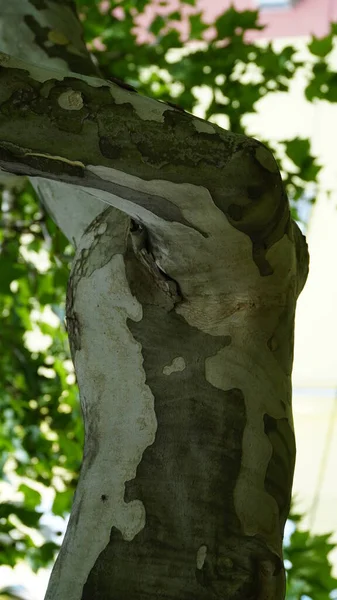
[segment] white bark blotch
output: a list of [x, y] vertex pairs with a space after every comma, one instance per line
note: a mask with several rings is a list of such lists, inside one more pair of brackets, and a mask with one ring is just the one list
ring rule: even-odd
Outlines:
[[[145, 527], [146, 509], [140, 500], [124, 501], [125, 483], [135, 478], [144, 450], [154, 442], [157, 426], [153, 394], [146, 382], [141, 345], [132, 336], [127, 324], [128, 318], [137, 321], [142, 320], [142, 306], [130, 291], [126, 276], [123, 254], [115, 254], [108, 263], [80, 279], [75, 290], [74, 311], [79, 317], [81, 328], [81, 348], [75, 352], [74, 360], [87, 432], [84, 458], [71, 516], [62, 549], [52, 575], [47, 599], [66, 598], [70, 600], [80, 600], [85, 582], [98, 557], [109, 542], [111, 529], [117, 528], [125, 540], [130, 541]], [[93, 244], [98, 233], [103, 234], [104, 224], [100, 224], [95, 230], [89, 230], [83, 237], [78, 248], [77, 257], [81, 257]]]
[[97, 230], [97, 234], [99, 235], [103, 235], [106, 232], [107, 228], [107, 224], [105, 223], [101, 223], [98, 228]]
[[[128, 317], [138, 322], [142, 317], [142, 307], [129, 290], [122, 255], [115, 255], [109, 264], [80, 280], [77, 289], [74, 309], [81, 317], [81, 349], [75, 354], [75, 365], [86, 418], [94, 420], [98, 451], [89, 467], [91, 480], [86, 481], [84, 464], [84, 477], [85, 485], [84, 496], [88, 497], [87, 510], [94, 509], [93, 517], [99, 506], [101, 492], [108, 496], [111, 511], [110, 524], [120, 530], [125, 539], [131, 539], [145, 526], [145, 512], [141, 502], [134, 501], [126, 504], [123, 499], [125, 482], [134, 478], [144, 450], [154, 441], [156, 429], [153, 394], [146, 384], [141, 347], [133, 338], [127, 326]], [[95, 538], [100, 546], [103, 532], [110, 534], [106, 524], [107, 515], [105, 510], [101, 531], [96, 519], [94, 530], [90, 533], [91, 547]], [[81, 514], [86, 513], [85, 502], [81, 505]], [[89, 415], [97, 413], [97, 420]], [[85, 399], [91, 399], [87, 406]], [[88, 523], [92, 518], [88, 515]]]
[[75, 90], [69, 89], [61, 94], [58, 99], [59, 106], [65, 110], [81, 110], [84, 104], [81, 92]]
[[[279, 509], [276, 501], [265, 489], [265, 476], [272, 453], [270, 441], [264, 431], [264, 415], [267, 414], [275, 419], [287, 418], [290, 428], [293, 428], [291, 406], [284, 403], [284, 399], [290, 396], [291, 382], [270, 350], [266, 351], [269, 339], [277, 322], [278, 311], [282, 310], [286, 302], [286, 290], [291, 289], [291, 282], [296, 274], [295, 253], [289, 237], [285, 235], [267, 252], [267, 258], [276, 272], [267, 278], [259, 278], [260, 297], [253, 297], [254, 283], [256, 276], [256, 265], [246, 258], [242, 263], [245, 267], [244, 283], [251, 291], [251, 301], [242, 302], [237, 294], [237, 310], [219, 320], [218, 329], [220, 333], [231, 337], [231, 343], [205, 362], [205, 375], [207, 380], [216, 387], [225, 391], [232, 388], [240, 387], [245, 399], [246, 415], [247, 421], [243, 437], [241, 469], [234, 493], [235, 510], [241, 522], [243, 533], [250, 536], [262, 535], [273, 552], [281, 554], [280, 539], [278, 531]], [[261, 314], [265, 311], [264, 327], [261, 327]], [[242, 280], [237, 274], [237, 285]], [[293, 265], [291, 258], [293, 253]]]
[[171, 364], [164, 367], [163, 368], [163, 374], [165, 375], [169, 375], [174, 372], [179, 372], [183, 371], [186, 367], [186, 365], [185, 361], [183, 357], [177, 357], [175, 358], [174, 358]]
[[217, 133], [215, 126], [209, 122], [194, 118], [193, 123], [195, 127], [195, 128], [198, 132], [203, 133], [213, 134]]
[[31, 182], [34, 188], [43, 198], [43, 202], [46, 206], [52, 217], [71, 243], [76, 247], [89, 224], [93, 221], [96, 216], [106, 208], [106, 204], [94, 197], [82, 188], [78, 188], [69, 184], [34, 177]]
[[[176, 110], [163, 102], [160, 102], [152, 98], [141, 96], [135, 92], [120, 88], [117, 84], [101, 80], [101, 85], [109, 85], [111, 95], [116, 104], [131, 104], [138, 115], [142, 120], [164, 122], [164, 112]], [[91, 83], [91, 78], [87, 80], [90, 85]]]
[[197, 569], [201, 570], [203, 567], [207, 554], [207, 546], [205, 545], [201, 545], [198, 550], [196, 559]]
[[275, 159], [270, 151], [262, 146], [258, 146], [255, 150], [255, 156], [260, 164], [268, 171], [273, 173], [277, 173], [278, 171], [278, 167]]

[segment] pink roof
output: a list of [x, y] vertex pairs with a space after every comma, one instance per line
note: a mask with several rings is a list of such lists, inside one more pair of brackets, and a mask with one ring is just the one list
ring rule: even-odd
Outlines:
[[[337, 21], [337, 0], [298, 0], [297, 4], [289, 9], [281, 8], [265, 9], [260, 11], [260, 23], [266, 25], [263, 31], [249, 33], [249, 39], [256, 39], [262, 37], [271, 38], [293, 36], [301, 36], [313, 34], [321, 38], [329, 33], [330, 22]], [[187, 5], [183, 5], [183, 12], [187, 15], [202, 10], [204, 14], [204, 20], [211, 25], [218, 16], [232, 5], [238, 10], [255, 10], [258, 4], [257, 0], [196, 0], [197, 9]], [[155, 14], [165, 15], [177, 9], [179, 3], [175, 0], [166, 0], [166, 5], [159, 6], [160, 0], [153, 0], [152, 4], [147, 6], [146, 13], [147, 17], [138, 20], [142, 30], [138, 41], [149, 39], [144, 30]], [[186, 33], [186, 25], [177, 23], [177, 27], [182, 33]]]
[[[260, 23], [266, 25], [265, 31], [257, 33], [257, 37], [267, 36], [271, 38], [289, 36], [299, 36], [313, 34], [318, 37], [322, 37], [328, 33], [330, 28], [330, 22], [337, 19], [337, 0], [299, 0], [297, 4], [292, 8], [288, 9], [282, 8], [265, 9], [260, 12]], [[234, 3], [227, 0], [200, 0], [200, 4], [204, 7], [207, 12], [213, 11], [213, 19], [215, 14], [219, 14], [219, 7], [221, 4], [221, 8], [228, 7], [233, 3], [238, 10], [248, 9], [252, 10], [256, 9], [258, 3], [254, 0], [234, 0]]]

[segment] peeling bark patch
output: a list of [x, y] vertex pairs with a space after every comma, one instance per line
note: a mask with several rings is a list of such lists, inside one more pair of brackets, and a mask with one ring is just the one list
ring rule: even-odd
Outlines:
[[99, 214], [89, 226], [87, 230], [87, 234], [92, 234], [88, 238], [87, 247], [81, 249], [78, 257], [74, 259], [72, 270], [68, 285], [67, 292], [66, 310], [67, 318], [67, 329], [72, 355], [74, 360], [76, 354], [81, 348], [81, 332], [80, 319], [74, 308], [77, 286], [82, 277], [88, 277], [98, 269], [103, 267], [110, 261], [114, 254], [123, 252], [125, 247], [126, 232], [124, 237], [120, 236], [120, 232], [116, 224], [116, 209], [108, 208]]
[[72, 298], [73, 294], [71, 287], [72, 287], [72, 282], [69, 282], [68, 286], [67, 297], [67, 310], [66, 327], [69, 339], [72, 356], [81, 349], [81, 330], [79, 320], [77, 315], [73, 308]]
[[226, 190], [225, 194], [226, 202], [221, 202], [220, 207], [227, 216], [232, 224], [251, 238], [253, 245], [253, 257], [263, 277], [273, 273], [266, 257], [267, 250], [284, 235], [289, 223], [289, 212], [288, 203], [278, 170], [267, 169], [256, 158], [256, 154], [261, 146], [261, 151], [267, 162], [267, 157], [270, 153], [270, 162], [274, 161], [272, 154], [257, 142], [252, 141], [250, 146], [244, 145], [234, 153], [223, 171], [223, 175], [226, 179]]
[[266, 147], [261, 144], [255, 149], [255, 156], [259, 163], [267, 170], [272, 173], [278, 173], [278, 167], [276, 161], [271, 153]]
[[197, 569], [199, 569], [199, 570], [203, 568], [204, 564], [207, 554], [207, 546], [205, 545], [203, 545], [198, 549], [196, 561], [197, 565]]
[[[121, 254], [125, 252], [126, 241], [128, 233], [127, 229], [121, 234], [116, 217], [116, 209], [109, 207], [97, 216], [89, 226], [86, 231], [89, 240], [88, 247], [82, 249], [82, 257], [84, 254], [84, 265], [86, 277], [90, 277], [97, 269], [100, 269], [107, 265], [115, 254]], [[82, 270], [82, 261], [79, 262], [80, 268]]]
[[182, 298], [177, 284], [163, 273], [157, 266], [150, 254], [145, 251], [138, 245], [142, 240], [137, 239], [137, 242], [138, 248], [135, 248], [134, 240], [132, 240], [133, 232], [130, 232], [131, 243], [126, 254], [126, 269], [127, 277], [131, 292], [139, 301], [142, 305], [147, 304], [152, 304], [161, 307], [167, 311], [171, 311], [177, 303], [181, 302]]
[[295, 295], [294, 290], [289, 296], [284, 310], [280, 312], [278, 322], [273, 334], [269, 339], [267, 343], [269, 348], [283, 372], [290, 376], [292, 371], [293, 357], [294, 331], [294, 325], [293, 316], [295, 308]]
[[267, 249], [266, 245], [259, 242], [253, 243], [253, 248], [252, 255], [254, 262], [258, 265], [261, 276], [266, 277], [273, 275], [274, 272], [272, 267], [266, 258], [266, 253]]
[[163, 140], [156, 133], [150, 137], [142, 131], [138, 134], [133, 134], [132, 138], [143, 158], [143, 161], [152, 165], [156, 165], [160, 168], [167, 164], [179, 166], [191, 167], [195, 167], [203, 165], [210, 165], [220, 169], [226, 164], [228, 151], [224, 142], [218, 134], [201, 132], [197, 132], [189, 114], [176, 111], [169, 110], [164, 112], [164, 130], [167, 141], [164, 146], [167, 150], [163, 152]]
[[186, 364], [184, 358], [180, 356], [175, 358], [170, 365], [166, 365], [163, 369], [163, 374], [167, 375], [171, 375], [171, 373], [183, 371], [186, 367]]
[[[40, 101], [41, 107], [40, 112], [49, 115], [52, 123], [57, 126], [60, 131], [64, 131], [71, 134], [80, 134], [82, 130], [84, 121], [89, 117], [89, 109], [85, 104], [85, 97], [77, 85], [73, 88], [63, 83], [55, 82], [52, 88], [48, 91], [46, 100], [44, 102]], [[41, 94], [46, 91], [47, 85], [41, 87]]]
[[34, 101], [38, 96], [38, 92], [34, 88], [34, 87], [28, 84], [24, 84], [18, 89], [14, 90], [10, 98], [5, 102], [1, 106], [1, 112], [8, 116], [20, 115], [20, 114], [24, 117], [29, 107]]
[[[71, 44], [60, 43], [60, 33], [57, 39], [58, 41], [53, 40], [53, 35], [55, 38], [55, 33], [47, 26], [43, 26], [31, 15], [25, 15], [23, 18], [24, 22], [34, 35], [34, 43], [44, 51], [49, 58], [59, 58], [63, 59], [71, 71], [80, 73], [84, 75], [97, 75], [97, 70], [94, 64], [88, 59], [88, 55], [71, 52]], [[73, 3], [69, 3], [69, 7], [73, 7]]]
[[262, 187], [257, 185], [256, 186], [252, 185], [247, 187], [247, 192], [249, 199], [254, 201], [257, 200], [263, 195], [264, 191]]
[[194, 118], [193, 123], [195, 128], [198, 132], [207, 133], [212, 135], [216, 133], [216, 129], [214, 125], [209, 122], [204, 121], [201, 119]]
[[87, 171], [88, 177], [87, 185], [97, 189], [102, 189], [128, 201], [133, 203], [135, 207], [140, 206], [166, 221], [180, 223], [197, 231], [206, 239], [209, 235], [200, 228], [192, 224], [188, 220], [184, 218], [181, 211], [178, 206], [158, 194], [138, 190], [114, 182], [112, 177], [109, 181], [109, 169], [91, 165]]
[[[147, 382], [154, 395], [158, 426], [155, 440], [144, 452], [135, 477], [125, 485], [125, 503], [133, 502], [136, 497], [143, 503], [146, 511], [146, 525], [131, 542], [124, 541], [116, 528], [112, 528], [110, 542], [97, 560], [84, 588], [82, 600], [94, 597], [95, 589], [99, 589], [101, 597], [110, 600], [125, 596], [129, 600], [184, 597], [192, 600], [207, 599], [215, 592], [230, 600], [235, 597], [233, 593], [233, 571], [237, 578], [236, 585], [240, 590], [247, 575], [240, 575], [240, 562], [246, 558], [239, 558], [240, 524], [236, 518], [233, 501], [233, 492], [240, 468], [243, 432], [245, 425], [245, 404], [241, 391], [236, 389], [222, 390], [216, 388], [204, 378], [204, 360], [228, 343], [228, 336], [211, 336], [191, 327], [177, 313], [149, 304], [143, 304], [143, 320], [136, 322], [129, 318], [128, 325], [134, 338], [141, 345]], [[201, 585], [196, 575], [196, 548], [207, 546], [207, 576]], [[234, 570], [219, 575], [216, 565], [219, 554], [226, 554], [227, 550], [236, 560]], [[169, 385], [163, 373], [164, 366], [172, 364], [178, 354], [185, 360], [185, 369], [170, 376]]]
[[267, 344], [271, 352], [275, 352], [278, 348], [278, 344], [277, 339], [275, 335], [274, 335], [268, 340]]
[[122, 148], [118, 145], [114, 143], [111, 142], [108, 136], [101, 136], [99, 139], [99, 144], [100, 150], [102, 153], [102, 155], [108, 158], [115, 159], [120, 157], [122, 153]]
[[179, 111], [184, 113], [186, 112], [184, 108], [177, 104], [169, 101], [167, 101], [166, 104], [167, 104], [171, 107]]
[[124, 252], [126, 235], [122, 236], [116, 223], [116, 209], [108, 208], [94, 219], [87, 229], [87, 245], [80, 250], [74, 260], [67, 290], [66, 312], [67, 316], [67, 328], [72, 355], [74, 360], [77, 351], [81, 350], [81, 332], [80, 319], [74, 308], [75, 302], [75, 298], [78, 284], [82, 277], [88, 277], [98, 269], [103, 267], [110, 261], [114, 254]]
[[[78, 245], [72, 273], [73, 310], [78, 314], [81, 322], [81, 347], [73, 357], [80, 390], [81, 403], [85, 421], [85, 451], [67, 536], [54, 569], [48, 592], [52, 599], [55, 586], [60, 597], [72, 600], [79, 600], [83, 586], [97, 558], [109, 542], [110, 529], [114, 527], [125, 543], [130, 544], [145, 526], [147, 509], [139, 497], [126, 502], [124, 498], [125, 484], [136, 476], [136, 469], [146, 448], [154, 442], [157, 426], [153, 393], [146, 382], [140, 343], [132, 336], [127, 320], [136, 321], [142, 320], [142, 307], [132, 294], [127, 281], [123, 255], [126, 250], [130, 219], [116, 209], [109, 209], [101, 214], [89, 225]], [[70, 564], [68, 559], [70, 553], [75, 561]]]
[[302, 233], [295, 221], [291, 221], [289, 224], [289, 230], [288, 234], [295, 247], [296, 253], [297, 268], [296, 287], [297, 287], [296, 294], [298, 296], [302, 290], [305, 284], [308, 275], [309, 269], [309, 258], [308, 247], [305, 236]]
[[294, 434], [286, 418], [280, 419], [276, 419], [265, 413], [264, 418], [264, 430], [268, 438], [272, 448], [272, 455], [270, 459], [266, 473], [264, 485], [266, 490], [276, 501], [279, 508], [279, 518], [280, 534], [282, 538], [285, 522], [289, 513], [291, 497], [291, 492], [295, 462], [295, 457], [296, 451]]
[[55, 176], [62, 174], [60, 173], [66, 174], [72, 178], [84, 179], [84, 171], [83, 167], [73, 164], [71, 164], [61, 157], [52, 157], [30, 154], [26, 154], [21, 160], [22, 163], [41, 173], [46, 172], [51, 173]]
[[29, 0], [30, 4], [36, 8], [38, 10], [47, 10], [47, 8], [48, 8], [46, 3], [45, 0]]
[[65, 110], [79, 110], [83, 108], [83, 101], [81, 93], [77, 91], [70, 89], [60, 94], [58, 99], [58, 103], [61, 108]]
[[136, 88], [135, 88], [126, 82], [118, 78], [109, 76], [108, 80], [122, 88], [132, 92], [137, 92]]
[[60, 45], [68, 45], [69, 43], [69, 39], [61, 32], [57, 30], [50, 30], [48, 33], [48, 40], [50, 40], [53, 44]]
[[[291, 428], [292, 423], [291, 404], [285, 406], [284, 401], [290, 397], [290, 379], [280, 368], [274, 357], [266, 348], [267, 336], [258, 329], [257, 323], [263, 322], [267, 329], [273, 330], [276, 318], [272, 316], [268, 327], [268, 312], [261, 317], [258, 310], [254, 317], [246, 319], [238, 326], [234, 317], [232, 328], [230, 318], [227, 323], [228, 330], [234, 332], [231, 345], [223, 349], [216, 355], [206, 360], [206, 379], [217, 388], [225, 390], [239, 382], [243, 385], [242, 393], [245, 400], [246, 420], [242, 443], [242, 458], [240, 472], [234, 489], [234, 501], [236, 513], [241, 522], [243, 535], [258, 536], [268, 549], [280, 558], [282, 554], [282, 538], [279, 527], [280, 518], [279, 505], [273, 494], [268, 491], [265, 482], [267, 471], [270, 478], [273, 476], [272, 465], [276, 465], [277, 458], [271, 463], [273, 451], [272, 444], [265, 430], [264, 414], [268, 414], [273, 419], [278, 421], [285, 419]], [[284, 488], [290, 493], [288, 477]], [[275, 446], [275, 454], [281, 450], [279, 446]], [[289, 474], [292, 469], [289, 464]]]
[[232, 220], [233, 219], [235, 221], [239, 221], [242, 219], [243, 215], [243, 207], [236, 204], [231, 204], [228, 208], [228, 214]]

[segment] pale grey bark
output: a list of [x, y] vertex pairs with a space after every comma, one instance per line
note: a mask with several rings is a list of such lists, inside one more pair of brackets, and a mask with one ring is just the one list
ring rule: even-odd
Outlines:
[[[258, 141], [224, 131], [216, 126], [95, 77], [74, 22], [74, 38], [66, 44], [71, 3], [46, 0], [14, 1], [6, 24], [11, 27], [20, 22], [23, 44], [17, 53], [8, 41], [1, 45], [0, 66], [0, 166], [4, 170], [37, 178], [36, 185], [54, 218], [77, 248], [66, 300], [68, 329], [84, 414], [86, 434], [84, 458], [68, 530], [49, 584], [46, 600], [145, 600], [167, 598], [174, 600], [204, 600], [220, 597], [230, 600], [284, 600], [282, 540], [290, 499], [295, 453], [291, 403], [291, 375], [295, 302], [306, 280], [308, 260], [305, 240], [290, 217], [288, 203], [274, 158]], [[38, 47], [37, 23], [42, 24], [51, 45]]]

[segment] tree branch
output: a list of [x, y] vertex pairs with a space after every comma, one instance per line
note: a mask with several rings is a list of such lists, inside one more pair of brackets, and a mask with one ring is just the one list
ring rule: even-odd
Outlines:
[[116, 84], [99, 79], [44, 68], [1, 54], [0, 131], [0, 167], [13, 173], [44, 177], [91, 189], [100, 198], [145, 224], [163, 253], [177, 234], [173, 227], [183, 226], [196, 236], [194, 242], [216, 236], [219, 242], [219, 218], [223, 216], [232, 228], [251, 238], [253, 257], [261, 275], [271, 274], [273, 269], [266, 256], [269, 248], [283, 237], [289, 228], [289, 207], [276, 162], [271, 154], [262, 144], [243, 135], [236, 135], [186, 113], [181, 113], [165, 103], [143, 97]]

